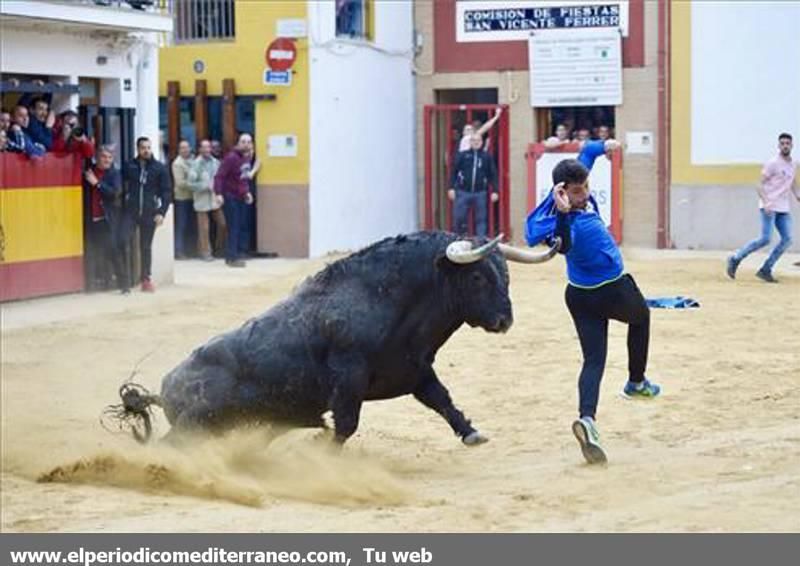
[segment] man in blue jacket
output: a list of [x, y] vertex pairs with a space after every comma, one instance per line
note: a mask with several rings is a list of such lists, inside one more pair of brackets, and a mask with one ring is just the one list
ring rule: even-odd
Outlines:
[[488, 212], [487, 192], [491, 189], [491, 199], [493, 203], [498, 201], [497, 176], [492, 156], [487, 152], [481, 149], [483, 145], [483, 137], [475, 132], [470, 139], [470, 150], [458, 153], [451, 180], [451, 188], [448, 192], [448, 198], [454, 201], [454, 223], [455, 231], [461, 234], [467, 233], [468, 218], [470, 210], [474, 210], [475, 220], [475, 231], [477, 236], [486, 236]]
[[620, 252], [598, 211], [588, 187], [588, 170], [579, 160], [567, 159], [557, 164], [553, 171], [552, 208], [537, 209], [540, 214], [532, 214], [527, 229], [528, 244], [532, 245], [543, 239], [556, 237], [561, 239], [560, 251], [566, 258], [568, 282], [565, 299], [577, 331], [584, 359], [579, 379], [579, 418], [573, 423], [572, 430], [580, 444], [585, 459], [591, 464], [606, 463], [606, 456], [600, 442], [595, 420], [601, 382], [607, 356], [608, 321], [614, 319], [628, 324], [628, 336], [629, 376], [621, 394], [627, 398], [651, 399], [659, 395], [660, 387], [645, 377], [649, 344], [649, 309], [632, 276], [626, 273]]

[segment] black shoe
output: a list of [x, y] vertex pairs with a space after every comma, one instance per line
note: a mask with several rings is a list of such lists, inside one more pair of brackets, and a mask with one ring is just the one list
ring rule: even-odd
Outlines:
[[120, 290], [120, 294], [125, 295], [129, 295], [131, 292], [130, 288], [123, 288], [121, 289]]
[[241, 268], [246, 267], [246, 263], [245, 261], [240, 259], [235, 259], [237, 260], [226, 260], [226, 265], [230, 267]]
[[778, 283], [778, 280], [772, 276], [771, 272], [767, 271], [763, 269], [758, 270], [755, 275], [760, 279], [766, 282], [771, 283]]
[[735, 256], [732, 255], [727, 258], [726, 273], [731, 279], [735, 279], [737, 269], [740, 262], [739, 260], [736, 260]]

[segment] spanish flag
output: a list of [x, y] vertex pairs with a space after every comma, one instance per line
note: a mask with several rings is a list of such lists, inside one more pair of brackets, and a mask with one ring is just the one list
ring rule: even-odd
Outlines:
[[47, 295], [80, 291], [84, 289], [83, 244], [83, 209], [80, 158], [71, 154], [60, 155], [49, 153], [39, 159], [32, 159], [20, 154], [0, 153], [0, 302]]

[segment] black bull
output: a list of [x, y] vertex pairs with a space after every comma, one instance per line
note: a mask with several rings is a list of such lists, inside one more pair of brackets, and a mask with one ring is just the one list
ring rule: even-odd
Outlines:
[[379, 242], [337, 262], [305, 281], [292, 295], [263, 314], [197, 348], [164, 378], [160, 395], [149, 395], [145, 390], [127, 386], [120, 389], [123, 402], [117, 415], [144, 423], [144, 433], [133, 431], [141, 442], [150, 437], [150, 405], [161, 406], [174, 432], [189, 430], [223, 431], [244, 423], [280, 423], [295, 427], [324, 427], [323, 414], [332, 411], [336, 441], [342, 443], [357, 430], [362, 402], [411, 394], [423, 404], [440, 414], [466, 445], [479, 444], [486, 440], [456, 406], [432, 367], [438, 350], [463, 323], [492, 332], [505, 332], [513, 323], [506, 258], [531, 264], [545, 261], [555, 254], [558, 243], [544, 253], [536, 254], [499, 243], [499, 238], [474, 248], [472, 243], [443, 232], [420, 232]]

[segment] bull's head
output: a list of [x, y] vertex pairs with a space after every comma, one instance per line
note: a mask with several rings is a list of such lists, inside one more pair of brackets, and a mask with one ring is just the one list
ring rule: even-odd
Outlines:
[[[467, 323], [471, 326], [479, 326], [490, 332], [505, 332], [510, 328], [513, 322], [512, 308], [508, 290], [509, 278], [505, 259], [512, 261], [526, 263], [542, 263], [552, 258], [557, 252], [561, 242], [557, 240], [550, 249], [542, 254], [516, 248], [500, 243], [503, 234], [478, 247], [473, 247], [472, 241], [462, 240], [453, 242], [447, 247], [446, 258], [449, 264], [453, 266], [453, 283], [456, 287], [455, 294], [460, 304], [456, 305]], [[502, 253], [493, 253], [498, 250]]]

